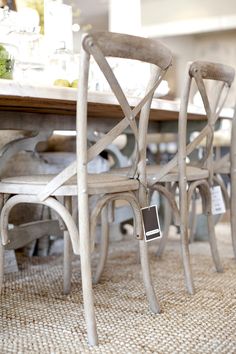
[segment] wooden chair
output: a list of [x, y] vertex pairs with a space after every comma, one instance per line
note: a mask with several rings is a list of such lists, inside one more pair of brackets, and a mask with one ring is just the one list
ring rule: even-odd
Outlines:
[[[69, 287], [71, 267], [69, 235], [72, 241], [73, 250], [76, 254], [80, 253], [83, 297], [88, 334], [88, 340], [91, 345], [96, 345], [98, 341], [94, 309], [91, 274], [90, 253], [94, 243], [96, 220], [101, 211], [106, 215], [106, 205], [112, 201], [119, 199], [128, 201], [132, 207], [134, 212], [137, 238], [139, 239], [141, 264], [143, 272], [144, 283], [151, 310], [155, 313], [160, 312], [151, 280], [146, 243], [144, 242], [139, 209], [147, 203], [145, 190], [146, 176], [145, 172], [146, 158], [146, 136], [150, 107], [153, 94], [160, 83], [166, 71], [171, 64], [172, 56], [169, 50], [159, 42], [155, 40], [120, 34], [104, 32], [99, 32], [83, 36], [80, 59], [79, 83], [77, 105], [77, 160], [56, 176], [25, 176], [2, 179], [0, 183], [0, 191], [3, 200], [5, 194], [12, 195], [4, 204], [1, 214], [1, 231], [2, 241], [5, 246], [8, 242], [8, 217], [12, 207], [20, 203], [42, 203], [56, 210], [60, 215], [66, 226], [67, 240], [65, 246], [67, 250], [65, 261], [68, 265], [68, 287]], [[107, 80], [122, 109], [122, 116], [117, 124], [97, 141], [94, 145], [87, 149], [87, 99], [89, 63], [90, 55], [94, 58]], [[134, 134], [137, 146], [135, 160], [129, 175], [121, 176], [107, 173], [91, 175], [87, 174], [87, 163], [100, 153], [119, 135], [128, 128]], [[112, 71], [106, 57], [113, 57], [137, 60], [151, 64], [154, 68], [151, 73], [146, 93], [135, 108], [131, 108], [125, 95]], [[78, 195], [79, 239], [77, 234], [77, 230], [71, 217], [71, 198]], [[93, 195], [99, 195], [100, 197], [91, 215], [89, 215], [88, 198]], [[66, 203], [65, 208], [56, 198], [64, 195]], [[140, 117], [138, 126], [135, 118], [140, 112]]]
[[[196, 61], [188, 65], [185, 80], [181, 101], [178, 132], [178, 152], [174, 158], [167, 164], [163, 166], [147, 166], [148, 181], [148, 185], [150, 189], [159, 191], [167, 198], [174, 212], [176, 222], [180, 221], [180, 234], [182, 255], [186, 286], [189, 293], [194, 294], [194, 288], [190, 261], [188, 232], [189, 214], [189, 205], [194, 192], [197, 188], [201, 195], [203, 203], [203, 209], [207, 216], [209, 238], [213, 260], [217, 271], [221, 272], [222, 268], [219, 257], [215, 237], [213, 216], [211, 212], [211, 188], [214, 183], [212, 144], [213, 138], [214, 128], [225, 102], [230, 87], [234, 78], [234, 69], [228, 66], [216, 63]], [[194, 80], [201, 96], [206, 114], [206, 123], [204, 127], [193, 141], [187, 142], [187, 113], [191, 87]], [[206, 143], [204, 157], [199, 161], [192, 161], [191, 154], [199, 145], [204, 138]], [[205, 80], [213, 80], [214, 84], [214, 88], [209, 92], [206, 91]], [[167, 239], [167, 235], [165, 232], [160, 245], [159, 256], [163, 252]], [[176, 202], [176, 185], [179, 190], [179, 206]], [[186, 157], [190, 157], [190, 164], [186, 163]]]
[[[222, 157], [218, 156], [215, 160], [213, 166], [214, 174], [214, 178], [217, 183], [221, 186], [224, 198], [226, 205], [230, 207], [230, 216], [231, 234], [234, 256], [236, 259], [236, 213], [235, 215], [236, 209], [236, 105], [234, 108], [234, 112], [232, 120], [231, 132], [230, 145], [229, 152]], [[228, 195], [227, 187], [222, 179], [222, 175], [228, 175], [230, 184], [230, 194]]]

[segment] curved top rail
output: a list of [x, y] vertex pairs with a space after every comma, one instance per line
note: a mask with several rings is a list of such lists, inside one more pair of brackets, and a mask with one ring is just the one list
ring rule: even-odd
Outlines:
[[195, 77], [197, 73], [200, 73], [201, 77], [204, 79], [218, 80], [227, 83], [230, 87], [234, 79], [235, 73], [235, 72], [234, 68], [230, 66], [218, 63], [211, 62], [205, 61], [194, 61], [191, 65], [189, 71], [189, 73], [191, 77]]
[[164, 45], [159, 41], [155, 39], [146, 38], [124, 34], [108, 32], [91, 32], [84, 37], [83, 42], [83, 46], [86, 51], [90, 53], [90, 46], [94, 46], [92, 45], [95, 44], [99, 47], [105, 56], [115, 57], [119, 57], [129, 59], [138, 60], [151, 63], [156, 65], [163, 70], [165, 70], [170, 66], [172, 62], [172, 54], [170, 50]]

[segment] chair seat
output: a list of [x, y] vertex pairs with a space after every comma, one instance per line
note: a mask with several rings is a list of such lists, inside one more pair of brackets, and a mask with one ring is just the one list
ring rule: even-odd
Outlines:
[[[187, 181], [194, 181], [196, 180], [208, 178], [209, 175], [208, 170], [192, 166], [186, 166], [186, 173]], [[177, 167], [172, 170], [172, 171], [168, 173], [159, 180], [159, 182], [177, 182], [179, 179], [178, 173], [178, 169]], [[155, 174], [159, 173], [163, 167], [162, 165], [148, 165], [147, 168], [148, 181], [152, 181], [153, 177], [155, 176]]]
[[[131, 179], [125, 176], [112, 174], [108, 173], [103, 173], [99, 174], [88, 174], [88, 194], [96, 194], [113, 193], [125, 191], [130, 191], [137, 190], [139, 186], [139, 182], [137, 180]], [[0, 183], [0, 193], [15, 194], [24, 194], [35, 195], [43, 191], [46, 184], [55, 176], [51, 174], [52, 175], [42, 175], [20, 176], [10, 177], [2, 179]], [[55, 191], [52, 195], [77, 195], [77, 185], [76, 176], [75, 176], [62, 186]]]
[[[202, 179], [208, 178], [209, 175], [208, 170], [192, 166], [187, 166], [186, 176], [188, 181], [192, 181]], [[147, 177], [148, 181], [152, 182], [153, 181], [153, 177], [160, 172], [163, 167], [162, 165], [148, 165], [146, 169], [147, 171]], [[179, 180], [177, 167], [172, 170], [172, 171], [168, 173], [159, 180], [159, 182], [176, 182]], [[127, 174], [130, 170], [130, 168], [118, 168], [110, 171], [113, 173], [122, 176], [127, 175]]]

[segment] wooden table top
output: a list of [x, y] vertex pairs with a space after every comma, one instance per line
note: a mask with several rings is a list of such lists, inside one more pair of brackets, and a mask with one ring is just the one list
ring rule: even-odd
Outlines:
[[[74, 116], [76, 111], [76, 100], [77, 90], [73, 88], [60, 87], [54, 86], [37, 86], [26, 84], [21, 84], [12, 80], [0, 80], [0, 110], [5, 111], [10, 111], [39, 113]], [[121, 117], [123, 115], [116, 99], [111, 93], [94, 92], [90, 92], [88, 96], [88, 116], [96, 118], [98, 117], [106, 119]], [[179, 106], [179, 102], [161, 99], [154, 99], [152, 103], [150, 118], [152, 121], [174, 120], [178, 119]], [[190, 104], [188, 118], [191, 120], [199, 120], [206, 119], [202, 108]], [[231, 118], [233, 113], [233, 109], [223, 109], [222, 117]], [[140, 98], [128, 98], [131, 107], [134, 107], [139, 102]]]

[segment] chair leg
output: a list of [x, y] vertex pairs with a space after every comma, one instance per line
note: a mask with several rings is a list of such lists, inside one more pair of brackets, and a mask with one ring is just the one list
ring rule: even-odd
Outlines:
[[180, 206], [180, 234], [181, 252], [183, 264], [185, 281], [185, 285], [187, 290], [190, 295], [194, 294], [195, 292], [192, 273], [190, 257], [189, 246], [189, 242], [188, 227], [189, 223], [188, 216], [188, 194], [186, 193], [187, 187], [185, 179], [183, 178], [180, 182], [179, 186], [180, 188], [179, 202]]
[[104, 269], [105, 264], [107, 259], [108, 252], [109, 238], [109, 232], [108, 213], [108, 208], [109, 207], [105, 206], [102, 210], [101, 217], [101, 233], [100, 248], [98, 264], [96, 270], [95, 277], [94, 275], [93, 283], [96, 284], [99, 282]]
[[184, 269], [185, 281], [186, 287], [189, 294], [194, 294], [195, 292], [192, 274], [190, 258], [189, 245], [188, 233], [187, 228], [187, 219], [185, 223], [185, 224], [181, 226], [180, 230], [181, 244], [181, 249], [183, 264]]
[[162, 237], [159, 242], [159, 246], [157, 252], [157, 256], [160, 257], [162, 256], [166, 246], [168, 239], [169, 230], [171, 222], [172, 216], [172, 211], [168, 201], [165, 197], [164, 200], [164, 221]]
[[[72, 245], [71, 241], [70, 236], [67, 230], [65, 231], [64, 232], [64, 260], [63, 269], [64, 273], [63, 286], [63, 291], [65, 295], [69, 294], [71, 289], [72, 266]], [[72, 198], [69, 196], [65, 196], [64, 199], [64, 204], [70, 213], [72, 212]]]
[[231, 210], [231, 234], [233, 250], [234, 254], [234, 258], [236, 259], [236, 216], [232, 215], [234, 214], [234, 210]]
[[191, 202], [192, 207], [191, 210], [191, 214], [190, 223], [189, 228], [190, 226], [190, 231], [189, 242], [192, 243], [194, 242], [194, 240], [196, 233], [197, 219], [196, 196], [196, 191]]
[[[93, 294], [92, 283], [91, 266], [90, 261], [90, 249], [85, 251], [82, 246], [83, 242], [81, 237], [81, 267], [82, 279], [83, 297], [85, 316], [87, 327], [88, 337], [88, 341], [91, 346], [97, 345], [98, 341], [96, 325], [94, 306]], [[80, 232], [83, 233], [83, 231]]]
[[0, 241], [0, 295], [1, 293], [3, 288], [4, 276], [4, 248], [2, 244], [1, 243]]
[[210, 212], [207, 216], [208, 226], [209, 239], [211, 251], [212, 256], [215, 267], [218, 273], [219, 272], [223, 272], [223, 268], [221, 264], [221, 263], [217, 246], [215, 234], [214, 219], [212, 214]]
[[160, 309], [152, 283], [149, 264], [148, 253], [147, 244], [142, 240], [140, 241], [139, 242], [140, 252], [141, 268], [142, 266], [143, 279], [147, 297], [148, 299], [150, 310], [154, 313], [160, 313]]
[[83, 301], [84, 305], [85, 319], [87, 327], [88, 341], [91, 346], [94, 346], [98, 344], [98, 338], [97, 334], [95, 314], [93, 294], [92, 281], [91, 261], [90, 252], [90, 240], [88, 204], [87, 196], [86, 193], [80, 193], [78, 199], [79, 221], [80, 249], [81, 273], [82, 281]]
[[235, 212], [236, 208], [236, 177], [233, 175], [236, 173], [232, 172], [231, 173], [231, 192], [230, 207], [231, 225], [231, 234], [233, 250], [235, 259], [236, 259], [236, 216]]

